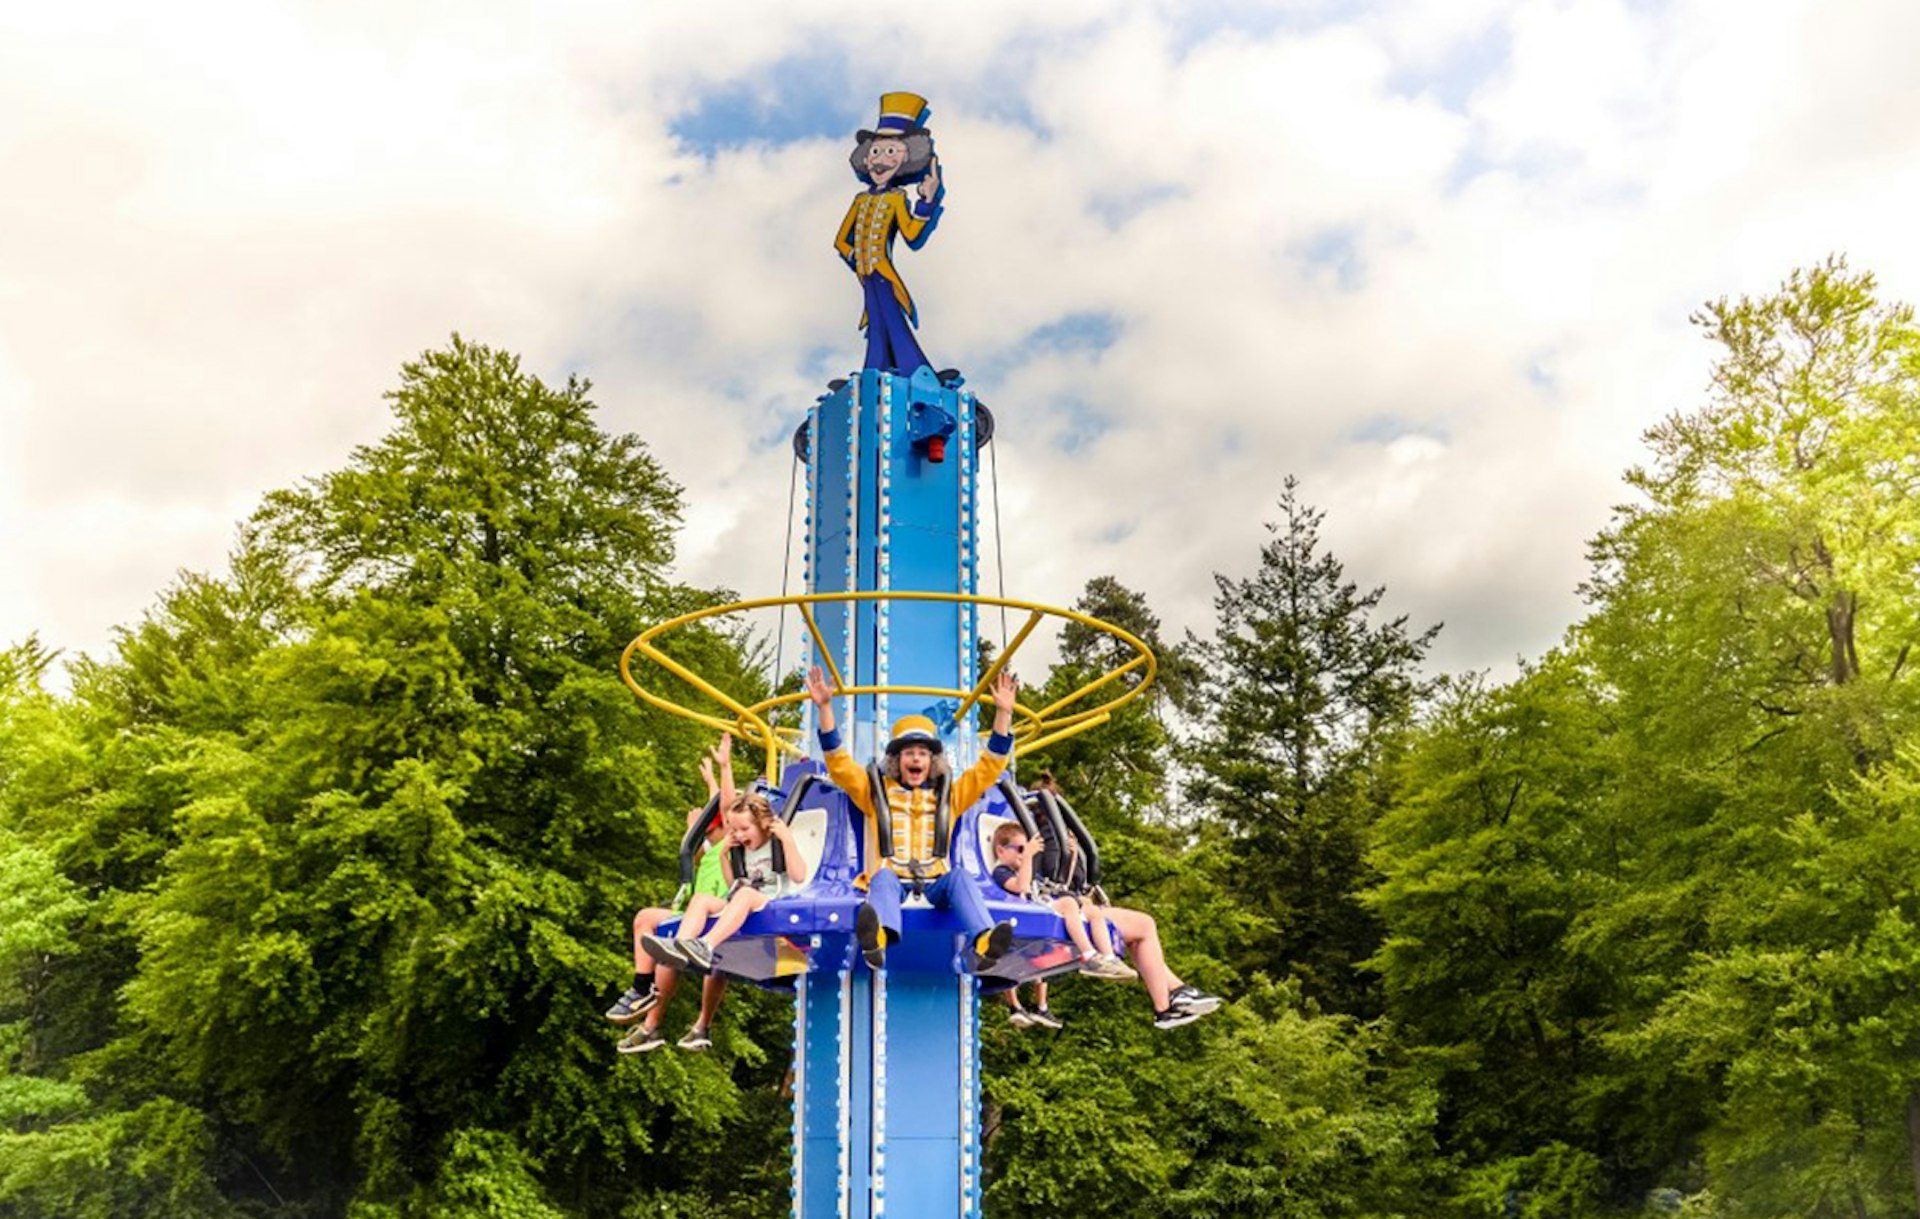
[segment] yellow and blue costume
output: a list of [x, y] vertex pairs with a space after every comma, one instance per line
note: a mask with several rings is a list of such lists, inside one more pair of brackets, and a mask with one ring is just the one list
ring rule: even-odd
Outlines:
[[[883, 792], [874, 793], [867, 771], [856, 762], [837, 730], [818, 734], [829, 777], [866, 817], [865, 846], [866, 871], [860, 879], [868, 891], [868, 902], [891, 941], [901, 935], [902, 876], [916, 883], [931, 878], [923, 893], [935, 908], [951, 908], [970, 937], [977, 937], [995, 925], [978, 886], [964, 869], [955, 869], [935, 845], [935, 819], [938, 795], [930, 783], [913, 786], [891, 779], [882, 779]], [[996, 733], [989, 738], [987, 750], [967, 771], [952, 780], [950, 808], [963, 814], [994, 785], [1009, 762], [1013, 738]], [[924, 736], [937, 745], [931, 721], [911, 715], [895, 726], [895, 744]], [[880, 857], [875, 818], [883, 798], [890, 821], [893, 855]]]
[[[897, 370], [908, 374], [930, 363], [916, 340], [917, 312], [911, 296], [892, 261], [893, 238], [902, 237], [910, 248], [918, 249], [928, 239], [940, 216], [943, 189], [930, 200], [909, 197], [901, 185], [924, 176], [923, 171], [893, 179], [885, 188], [871, 187], [854, 197], [836, 235], [834, 247], [861, 283], [866, 304], [860, 323], [868, 339], [865, 367]], [[926, 135], [919, 123], [926, 110], [924, 99], [908, 92], [884, 94], [876, 130], [859, 132], [862, 147], [873, 139]], [[864, 181], [870, 181], [862, 170], [856, 169]]]

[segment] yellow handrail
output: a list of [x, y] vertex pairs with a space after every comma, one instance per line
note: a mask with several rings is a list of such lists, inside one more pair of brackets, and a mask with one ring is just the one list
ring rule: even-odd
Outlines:
[[[1157, 659], [1143, 642], [1122, 628], [1080, 612], [1022, 600], [965, 594], [889, 590], [806, 594], [748, 600], [684, 613], [647, 629], [623, 650], [618, 664], [622, 681], [650, 706], [721, 731], [730, 731], [763, 747], [768, 782], [777, 781], [777, 760], [782, 753], [806, 757], [793, 728], [774, 725], [767, 716], [778, 708], [807, 700], [806, 691], [772, 696], [751, 704], [743, 703], [665, 654], [653, 641], [682, 627], [706, 619], [789, 605], [798, 606], [807, 630], [833, 680], [835, 695], [910, 694], [961, 700], [953, 718], [957, 722], [971, 710], [1044, 619], [1053, 618], [1075, 622], [1129, 645], [1134, 656], [1038, 712], [1016, 701], [1016, 749], [1030, 752], [1109, 721], [1113, 712], [1142, 693], [1157, 676]], [[813, 605], [864, 601], [923, 601], [1001, 607], [1027, 611], [1031, 617], [971, 689], [899, 685], [849, 686], [815, 619]], [[642, 686], [633, 675], [631, 661], [638, 654], [734, 715], [732, 720], [673, 701]], [[1117, 697], [1067, 716], [1060, 714], [1101, 688], [1144, 668], [1140, 681], [1124, 687]]]

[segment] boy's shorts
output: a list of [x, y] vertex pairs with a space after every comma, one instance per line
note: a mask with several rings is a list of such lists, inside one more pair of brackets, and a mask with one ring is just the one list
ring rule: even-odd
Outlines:
[[[693, 895], [708, 895], [724, 899], [728, 894], [728, 886], [721, 867], [720, 852], [721, 848], [709, 845], [702, 854], [697, 865], [692, 891]], [[672, 908], [673, 912], [678, 913], [684, 909], [686, 898], [678, 898]]]

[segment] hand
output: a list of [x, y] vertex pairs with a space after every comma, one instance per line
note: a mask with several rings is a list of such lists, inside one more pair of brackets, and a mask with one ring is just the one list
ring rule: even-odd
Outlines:
[[940, 179], [938, 158], [935, 156], [930, 160], [929, 169], [918, 185], [918, 193], [923, 200], [930, 201], [937, 195], [940, 187]]
[[[731, 732], [723, 732], [719, 742], [714, 748], [710, 756], [714, 764], [724, 770], [731, 767], [733, 743]], [[705, 771], [705, 765], [703, 761], [703, 774]]]
[[1003, 669], [996, 677], [992, 693], [994, 703], [998, 711], [1010, 715], [1015, 706], [1018, 690], [1017, 678], [1009, 671]]
[[1038, 836], [1028, 837], [1023, 847], [1022, 854], [1024, 859], [1031, 859], [1043, 852], [1045, 845], [1044, 841]]
[[719, 791], [711, 755], [702, 754], [699, 763], [699, 770], [707, 788], [709, 797]]
[[807, 690], [810, 698], [816, 707], [824, 709], [830, 706], [834, 694], [826, 679], [823, 669], [816, 664], [810, 668], [807, 678]]

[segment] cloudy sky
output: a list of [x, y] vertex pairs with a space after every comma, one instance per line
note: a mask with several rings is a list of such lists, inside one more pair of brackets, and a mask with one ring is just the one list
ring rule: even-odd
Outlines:
[[1502, 670], [1554, 643], [1577, 614], [1584, 541], [1603, 525], [1647, 424], [1700, 402], [1711, 352], [1686, 319], [1706, 299], [1769, 290], [1793, 268], [1842, 251], [1899, 299], [1920, 300], [1920, 7], [1909, 0], [1495, 0], [1126, 2], [494, 4], [181, 0], [177, 3], [11, 4], [0, 10], [0, 637], [97, 653], [182, 569], [215, 570], [263, 492], [341, 466], [352, 446], [380, 436], [399, 364], [455, 333], [517, 352], [543, 377], [590, 376], [606, 427], [640, 433], [689, 492], [680, 574], [757, 595], [778, 591], [791, 431], [824, 381], [860, 363], [858, 288], [828, 246], [854, 186], [844, 155], [888, 88], [926, 94], [950, 193], [934, 241], [901, 259], [934, 361], [962, 368], [996, 412], [1008, 593], [1067, 604], [1088, 577], [1108, 572], [1143, 590], [1171, 627], [1208, 627], [1214, 571], [1250, 571], [1285, 474], [1296, 474], [1350, 573], [1420, 625], [1445, 620], [1436, 665]]

